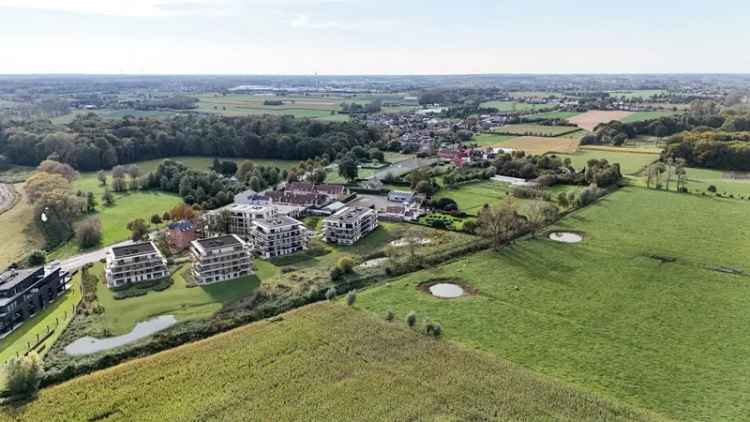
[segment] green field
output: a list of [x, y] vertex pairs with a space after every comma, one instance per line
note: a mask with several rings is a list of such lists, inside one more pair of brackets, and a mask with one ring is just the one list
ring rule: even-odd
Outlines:
[[[469, 347], [496, 354], [519, 365], [570, 382], [599, 393], [682, 420], [746, 420], [750, 407], [746, 399], [750, 369], [746, 359], [750, 350], [750, 316], [748, 278], [711, 270], [722, 266], [749, 271], [750, 231], [736, 229], [750, 212], [750, 203], [626, 187], [596, 204], [562, 219], [559, 228], [584, 233], [582, 244], [564, 244], [541, 239], [519, 241], [498, 253], [490, 251], [405, 277], [362, 293], [358, 303], [378, 315], [392, 308], [399, 316], [411, 311], [444, 323], [447, 338]], [[478, 294], [450, 301], [435, 299], [417, 288], [418, 284], [435, 278], [460, 280], [478, 290]]]
[[494, 129], [495, 132], [505, 135], [518, 135], [541, 136], [548, 136], [553, 137], [571, 134], [580, 131], [579, 127], [571, 126], [550, 126], [535, 124], [510, 124]]
[[[742, 179], [732, 179], [727, 171], [697, 168], [686, 168], [688, 182], [687, 185], [689, 192], [700, 193], [707, 192], [708, 187], [712, 185], [716, 187], [718, 194], [727, 195], [734, 195], [735, 197], [750, 198], [750, 179], [746, 178]], [[637, 182], [641, 187], [646, 185], [646, 176], [638, 178]], [[676, 189], [676, 185], [672, 183], [670, 190]]]
[[657, 154], [626, 152], [622, 152], [610, 150], [590, 150], [581, 148], [576, 153], [570, 154], [555, 154], [562, 158], [570, 158], [574, 168], [579, 171], [584, 168], [589, 160], [594, 159], [606, 159], [611, 163], [620, 163], [622, 174], [627, 175], [635, 174], [659, 158]]
[[432, 339], [405, 327], [402, 322], [387, 322], [341, 304], [317, 304], [287, 313], [278, 322], [262, 321], [205, 340], [89, 375], [41, 391], [38, 398], [27, 405], [0, 409], [0, 417], [20, 421], [166, 420], [175, 421], [204, 420], [260, 420], [287, 421], [310, 420], [516, 420], [615, 421], [660, 420], [658, 416], [604, 400], [534, 374], [491, 356], [457, 347], [446, 341]]
[[557, 107], [553, 105], [541, 104], [531, 104], [515, 101], [489, 101], [481, 104], [481, 107], [488, 108], [496, 108], [500, 112], [518, 112], [531, 111], [543, 109], [547, 109]]
[[518, 137], [514, 135], [500, 135], [494, 134], [482, 133], [480, 134], [476, 134], [471, 141], [472, 144], [476, 144], [481, 147], [489, 147], [502, 145], [502, 142], [512, 140]]
[[575, 112], [545, 112], [543, 113], [537, 113], [524, 116], [524, 118], [529, 119], [537, 120], [550, 119], [566, 119], [574, 117], [583, 113]]
[[513, 98], [539, 98], [558, 97], [562, 97], [566, 95], [559, 92], [535, 91], [515, 91], [510, 93]]
[[658, 118], [672, 116], [679, 113], [672, 111], [655, 111], [653, 112], [636, 112], [622, 119], [622, 123], [630, 123], [642, 121], [658, 119]]
[[[434, 199], [439, 199], [445, 197], [450, 198], [456, 201], [460, 210], [469, 214], [476, 215], [482, 208], [486, 204], [493, 206], [500, 204], [507, 197], [511, 190], [510, 184], [493, 181], [483, 181], [479, 182], [463, 184], [454, 189], [443, 189], [434, 196]], [[582, 187], [570, 185], [557, 185], [546, 189], [553, 197], [553, 201], [559, 192], [579, 191]], [[533, 200], [515, 198], [515, 201], [519, 207], [519, 211], [522, 215], [526, 208]]]
[[648, 100], [652, 96], [666, 93], [666, 90], [634, 90], [632, 91], [613, 91], [609, 92], [610, 96], [620, 99], [621, 98], [627, 99], [640, 98], [644, 100]]

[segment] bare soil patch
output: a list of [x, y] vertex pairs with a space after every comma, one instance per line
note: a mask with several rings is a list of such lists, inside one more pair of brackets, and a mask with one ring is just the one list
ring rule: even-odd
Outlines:
[[614, 120], [621, 120], [633, 114], [632, 112], [624, 111], [590, 111], [568, 119], [569, 122], [573, 123], [586, 130], [593, 131], [596, 126], [601, 123], [607, 123]]

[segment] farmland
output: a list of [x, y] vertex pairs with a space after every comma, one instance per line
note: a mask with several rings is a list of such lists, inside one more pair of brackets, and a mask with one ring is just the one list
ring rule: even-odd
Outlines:
[[[746, 277], [720, 272], [721, 267], [748, 271], [747, 258], [750, 253], [750, 233], [736, 226], [750, 210], [750, 203], [626, 187], [594, 205], [570, 215], [559, 223], [559, 228], [584, 233], [582, 244], [563, 244], [539, 238], [519, 241], [499, 252], [485, 251], [469, 258], [401, 278], [387, 286], [378, 286], [361, 294], [358, 302], [378, 316], [390, 308], [400, 315], [410, 311], [443, 323], [447, 338], [471, 348], [493, 353], [528, 368], [638, 406], [682, 420], [744, 420], [750, 408], [745, 398], [750, 371], [745, 359], [750, 349], [750, 309], [746, 306], [750, 296]], [[449, 301], [433, 298], [417, 288], [420, 283], [438, 278], [460, 280], [479, 291], [474, 295]]]
[[532, 154], [541, 155], [549, 152], [572, 153], [576, 151], [578, 147], [579, 139], [564, 137], [545, 137], [523, 136], [518, 137], [487, 134], [482, 134], [474, 136], [474, 140], [479, 146], [488, 147], [498, 147], [524, 151], [528, 154]]
[[575, 112], [543, 112], [541, 113], [536, 113], [524, 116], [524, 118], [529, 119], [537, 120], [548, 119], [561, 119], [565, 120], [579, 115], [583, 113]]
[[[509, 194], [511, 190], [509, 184], [490, 180], [480, 182], [463, 184], [454, 189], [443, 189], [435, 195], [434, 199], [439, 199], [445, 197], [450, 198], [456, 201], [460, 210], [469, 214], [476, 215], [486, 203], [487, 204], [494, 206], [502, 202]], [[563, 191], [577, 191], [580, 187], [565, 185], [558, 185], [548, 189], [555, 195]], [[526, 199], [513, 199], [519, 206], [519, 212], [523, 215], [527, 205], [534, 201]]]
[[481, 104], [481, 107], [488, 108], [495, 108], [502, 112], [520, 112], [540, 110], [553, 108], [554, 106], [543, 104], [531, 104], [522, 102], [514, 101], [489, 101]]
[[[750, 178], [741, 173], [739, 178], [731, 172], [727, 172], [718, 170], [695, 168], [686, 168], [687, 180], [687, 187], [690, 192], [697, 193], [707, 193], [710, 185], [716, 187], [716, 193], [726, 196], [732, 195], [736, 197], [750, 197]], [[644, 175], [638, 179], [637, 183], [642, 186], [646, 186], [646, 179]], [[673, 183], [669, 188], [672, 190], [676, 189]]]
[[609, 93], [611, 97], [614, 97], [620, 99], [631, 99], [638, 98], [646, 100], [654, 96], [659, 95], [666, 93], [666, 90], [634, 90], [632, 91], [612, 91]]
[[565, 154], [555, 154], [563, 158], [570, 158], [574, 167], [578, 170], [584, 168], [589, 160], [594, 159], [605, 159], [612, 163], [620, 163], [621, 171], [624, 175], [632, 175], [637, 173], [647, 166], [655, 161], [659, 158], [658, 154], [652, 153], [620, 151], [616, 148], [602, 149], [590, 149], [583, 147], [576, 152]]
[[622, 111], [590, 111], [568, 119], [571, 122], [588, 131], [593, 131], [596, 126], [601, 123], [607, 123], [614, 120], [622, 120], [633, 114], [632, 112]]
[[678, 113], [671, 111], [656, 111], [652, 112], [635, 112], [628, 116], [620, 120], [625, 123], [630, 123], [649, 120], [657, 119], [661, 117], [669, 117]]
[[[279, 320], [258, 322], [208, 339], [92, 374], [43, 390], [35, 401], [18, 408], [4, 408], [0, 416], [20, 421], [47, 420], [51, 421], [120, 420], [242, 420], [250, 415], [256, 420], [467, 420], [479, 418], [530, 420], [661, 420], [659, 416], [607, 401], [531, 373], [510, 363], [418, 334], [399, 322], [389, 323], [367, 313], [338, 304], [319, 304], [292, 311]], [[75, 397], [76, 405], [70, 406], [70, 397]]]
[[14, 207], [0, 214], [0, 226], [2, 229], [3, 240], [0, 244], [0, 268], [5, 268], [12, 263], [24, 257], [33, 250], [44, 246], [44, 240], [33, 220], [33, 207], [29, 204], [23, 191], [23, 184], [17, 184], [13, 187], [20, 197]]
[[580, 129], [574, 126], [552, 126], [533, 124], [510, 124], [494, 129], [495, 132], [505, 135], [523, 135], [538, 136], [553, 137], [571, 134], [580, 131]]

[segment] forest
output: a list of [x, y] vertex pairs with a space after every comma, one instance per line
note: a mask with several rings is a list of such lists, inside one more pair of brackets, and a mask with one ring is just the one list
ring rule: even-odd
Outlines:
[[49, 158], [69, 164], [80, 171], [91, 171], [139, 161], [184, 155], [214, 156], [230, 158], [255, 158], [301, 160], [323, 158], [332, 161], [353, 147], [374, 145], [382, 139], [380, 131], [356, 122], [324, 122], [294, 118], [290, 116], [257, 116], [237, 117], [182, 115], [167, 119], [125, 117], [121, 119], [103, 119], [92, 113], [77, 118], [67, 125], [55, 125], [47, 120], [5, 123], [0, 129], [0, 155], [5, 155], [12, 164], [34, 166]]

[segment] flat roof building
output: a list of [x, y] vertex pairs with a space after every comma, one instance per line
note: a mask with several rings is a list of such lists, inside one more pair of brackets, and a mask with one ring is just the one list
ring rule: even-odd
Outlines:
[[235, 234], [226, 235], [191, 241], [190, 255], [193, 261], [192, 270], [196, 283], [202, 285], [245, 277], [253, 274], [253, 268], [252, 257], [249, 245]]
[[120, 288], [132, 284], [158, 280], [169, 276], [166, 264], [166, 260], [154, 243], [149, 241], [129, 245], [110, 248], [106, 255], [105, 276], [109, 288]]
[[45, 308], [63, 294], [69, 274], [61, 270], [59, 265], [20, 270], [10, 269], [0, 274], [0, 338], [15, 330], [25, 321], [29, 319]]
[[378, 217], [376, 212], [372, 208], [356, 207], [346, 207], [338, 211], [334, 214], [324, 219], [323, 226], [323, 236], [326, 242], [330, 243], [346, 245], [353, 245], [363, 237], [374, 230], [378, 227]]
[[287, 216], [279, 215], [270, 219], [253, 221], [252, 235], [253, 248], [253, 252], [260, 257], [267, 259], [283, 256], [307, 249], [309, 238], [309, 233], [302, 222]]

